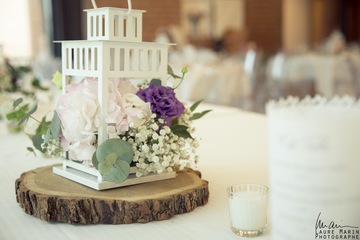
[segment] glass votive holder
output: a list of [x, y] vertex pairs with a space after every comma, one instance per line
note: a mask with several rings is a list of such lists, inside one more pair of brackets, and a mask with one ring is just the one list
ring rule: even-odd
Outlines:
[[268, 187], [260, 184], [241, 184], [237, 185], [233, 185], [227, 188], [228, 197], [229, 203], [230, 225], [233, 232], [239, 236], [244, 237], [255, 237], [259, 235], [263, 234], [267, 227], [267, 223], [268, 201], [269, 191]]

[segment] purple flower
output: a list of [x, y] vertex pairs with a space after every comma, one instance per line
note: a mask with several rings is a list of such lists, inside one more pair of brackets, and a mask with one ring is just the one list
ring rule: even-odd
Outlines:
[[180, 117], [184, 111], [184, 106], [175, 96], [174, 89], [158, 85], [154, 83], [150, 83], [149, 88], [139, 90], [136, 95], [140, 97], [144, 102], [149, 102], [151, 107], [151, 111], [156, 114], [158, 118], [164, 119], [166, 124], [170, 127], [173, 117]]

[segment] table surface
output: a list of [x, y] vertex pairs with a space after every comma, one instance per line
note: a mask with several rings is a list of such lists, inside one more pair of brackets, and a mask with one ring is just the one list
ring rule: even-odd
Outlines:
[[[267, 137], [266, 116], [259, 114], [246, 112], [233, 108], [210, 105], [203, 105], [202, 108], [211, 108], [213, 111], [195, 123], [197, 130], [196, 136], [201, 140], [199, 149], [200, 161], [197, 169], [202, 172], [203, 179], [209, 181], [210, 198], [208, 204], [203, 207], [198, 207], [192, 212], [175, 216], [169, 220], [142, 224], [116, 225], [87, 225], [83, 226], [60, 223], [49, 223], [32, 216], [25, 214], [16, 201], [15, 194], [15, 180], [24, 172], [39, 167], [59, 163], [59, 160], [36, 157], [25, 149], [31, 144], [29, 139], [23, 134], [9, 133], [6, 128], [4, 122], [0, 122], [0, 162], [3, 168], [0, 180], [0, 189], [1, 193], [0, 202], [0, 240], [7, 240], [19, 239], [24, 240], [50, 239], [54, 240], [101, 239], [129, 239], [133, 240], [140, 239], [158, 240], [167, 239], [241, 239], [230, 231], [226, 188], [230, 185], [240, 183], [259, 183], [268, 185]], [[270, 229], [265, 234], [256, 239], [270, 239]]]

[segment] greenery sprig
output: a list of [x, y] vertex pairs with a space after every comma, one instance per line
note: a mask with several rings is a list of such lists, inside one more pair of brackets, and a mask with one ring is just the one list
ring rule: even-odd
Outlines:
[[[32, 105], [29, 110], [29, 104], [20, 105], [23, 103], [23, 98], [17, 98], [13, 103], [13, 107], [14, 111], [7, 114], [6, 117], [9, 120], [13, 120], [18, 121], [18, 126], [19, 126], [28, 121], [30, 118], [39, 123], [38, 127], [35, 131], [35, 135], [31, 136], [31, 139], [34, 147], [41, 152], [44, 153], [44, 149], [41, 145], [48, 143], [52, 139], [58, 139], [60, 131], [60, 120], [55, 110], [53, 117], [51, 121], [47, 121], [45, 115], [40, 121], [32, 116], [36, 111], [38, 107], [38, 103], [36, 100]], [[31, 152], [35, 153], [34, 149], [30, 147], [26, 148]]]

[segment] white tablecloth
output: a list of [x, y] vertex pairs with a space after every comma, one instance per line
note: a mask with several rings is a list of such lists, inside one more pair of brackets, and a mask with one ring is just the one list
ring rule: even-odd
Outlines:
[[[175, 216], [169, 220], [142, 224], [116, 225], [73, 225], [61, 223], [49, 223], [32, 216], [25, 214], [16, 201], [15, 194], [15, 181], [21, 173], [42, 166], [54, 164], [59, 161], [34, 156], [26, 151], [26, 147], [30, 146], [30, 142], [23, 134], [11, 134], [7, 132], [4, 123], [0, 123], [0, 162], [3, 170], [0, 179], [0, 240], [26, 240], [49, 239], [53, 240], [104, 239], [129, 239], [133, 240], [142, 239], [156, 240], [179, 239], [189, 240], [208, 239], [240, 239], [229, 229], [228, 203], [227, 202], [226, 187], [232, 184], [250, 182], [268, 184], [267, 142], [266, 133], [266, 119], [263, 115], [245, 112], [238, 109], [212, 106], [207, 105], [202, 108], [213, 108], [213, 112], [196, 122], [197, 130], [197, 136], [201, 139], [199, 151], [200, 155], [200, 162], [198, 168], [202, 173], [204, 179], [209, 181], [210, 196], [208, 204], [203, 207], [198, 207], [192, 212]], [[270, 229], [266, 234], [257, 239], [270, 239]]]

